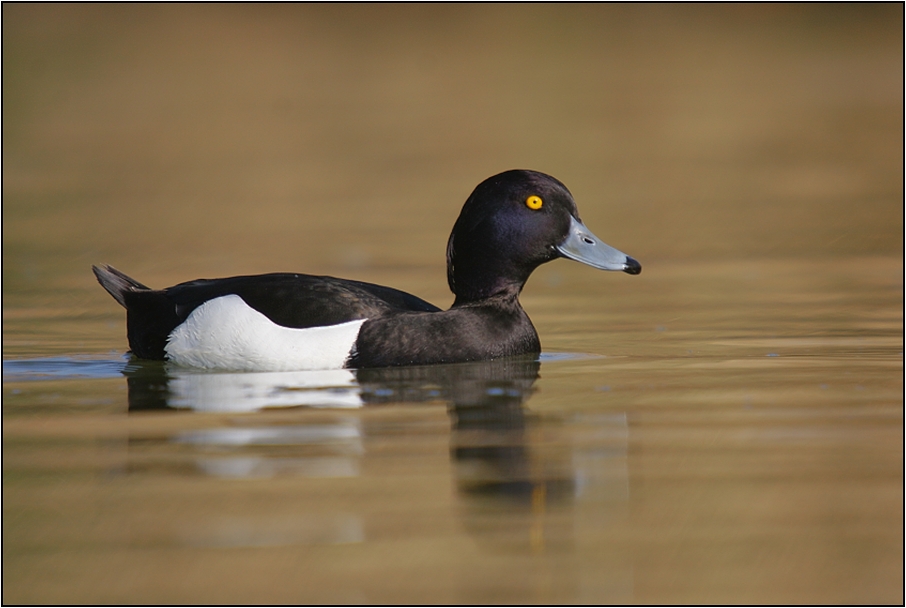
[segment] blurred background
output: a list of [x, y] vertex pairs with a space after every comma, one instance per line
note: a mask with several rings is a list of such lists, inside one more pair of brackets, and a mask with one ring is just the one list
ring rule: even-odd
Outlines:
[[438, 279], [421, 295], [448, 304], [443, 272], [445, 240], [464, 200], [480, 180], [508, 168], [529, 168], [553, 174], [571, 188], [585, 221], [602, 239], [641, 260], [647, 269], [661, 261], [903, 254], [903, 6], [898, 4], [614, 5], [87, 5], [5, 4], [3, 14], [3, 296], [41, 287], [91, 284], [90, 263], [110, 263], [154, 286], [189, 278], [281, 270], [340, 274], [372, 281], [379, 270], [423, 267]]

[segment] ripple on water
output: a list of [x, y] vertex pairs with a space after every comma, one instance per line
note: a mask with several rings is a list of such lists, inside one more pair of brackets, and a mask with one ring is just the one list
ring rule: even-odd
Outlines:
[[[3, 360], [3, 382], [21, 382], [78, 379], [100, 379], [121, 377], [126, 366], [131, 359], [128, 354], [91, 355], [79, 354], [66, 356]], [[540, 362], [552, 362], [601, 358], [602, 355], [587, 353], [557, 352], [544, 352], [539, 357]]]
[[120, 378], [128, 360], [128, 355], [79, 355], [56, 357], [3, 360], [3, 382], [18, 382], [51, 380]]

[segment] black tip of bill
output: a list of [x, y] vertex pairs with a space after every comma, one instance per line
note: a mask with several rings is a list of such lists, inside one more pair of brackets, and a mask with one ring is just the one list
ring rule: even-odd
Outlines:
[[626, 261], [623, 268], [623, 271], [629, 274], [633, 275], [637, 275], [641, 273], [642, 268], [640, 263], [632, 257], [626, 256]]

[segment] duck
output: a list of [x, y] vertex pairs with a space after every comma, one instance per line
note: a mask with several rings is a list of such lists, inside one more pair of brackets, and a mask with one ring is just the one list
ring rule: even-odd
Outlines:
[[442, 364], [487, 360], [542, 352], [538, 334], [518, 298], [533, 271], [541, 265], [563, 257], [602, 270], [640, 274], [640, 262], [601, 241], [582, 223], [575, 200], [565, 185], [551, 175], [529, 170], [509, 170], [483, 180], [466, 200], [449, 236], [446, 251], [448, 285], [456, 299], [447, 311], [401, 290], [361, 281], [295, 273], [275, 273], [189, 281], [163, 289], [150, 288], [109, 265], [91, 266], [99, 283], [126, 311], [127, 338], [132, 355], [140, 359], [165, 360], [178, 366], [211, 370], [264, 372], [346, 368], [353, 369]]

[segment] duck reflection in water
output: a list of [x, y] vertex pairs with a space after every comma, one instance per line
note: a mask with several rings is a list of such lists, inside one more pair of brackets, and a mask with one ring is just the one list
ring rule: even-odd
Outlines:
[[[184, 369], [159, 362], [132, 360], [124, 371], [128, 382], [130, 412], [166, 409], [227, 412], [257, 411], [265, 408], [292, 407], [348, 409], [407, 403], [447, 403], [452, 428], [450, 450], [464, 525], [474, 537], [498, 550], [546, 550], [572, 541], [569, 507], [588, 487], [588, 462], [597, 458], [592, 467], [600, 470], [602, 448], [606, 459], [616, 454], [625, 467], [625, 445], [614, 452], [613, 432], [598, 435], [587, 420], [578, 420], [581, 432], [562, 432], [563, 422], [535, 416], [523, 406], [533, 393], [541, 364], [535, 355], [528, 355], [480, 362], [443, 365], [348, 370], [260, 373], [210, 373]], [[356, 443], [361, 447], [368, 434], [367, 424], [358, 420]], [[286, 436], [287, 427], [269, 427]], [[625, 430], [625, 418], [621, 417], [616, 426]], [[603, 426], [614, 429], [612, 415]], [[186, 442], [204, 441], [195, 435]], [[367, 457], [367, 450], [363, 450], [356, 458]], [[257, 445], [269, 440], [262, 434]]]
[[[531, 395], [541, 364], [536, 355], [524, 355], [493, 360], [457, 364], [345, 370], [327, 370], [287, 372], [250, 372], [228, 373], [183, 368], [166, 363], [135, 359], [130, 360], [124, 368], [129, 394], [129, 411], [181, 409], [220, 412], [257, 411], [268, 408], [295, 407], [341, 407], [354, 408], [387, 404], [449, 402], [453, 411], [462, 408], [483, 413], [478, 418], [485, 418], [497, 410], [521, 410], [521, 405]], [[488, 420], [500, 418], [494, 414]]]
[[573, 492], [572, 478], [568, 475], [551, 476], [551, 467], [540, 466], [537, 456], [533, 458], [530, 431], [524, 404], [533, 393], [541, 364], [537, 357], [530, 355], [467, 364], [358, 370], [357, 377], [367, 403], [422, 401], [440, 398], [447, 401], [452, 426], [451, 453], [455, 467], [457, 487], [461, 493], [484, 498], [496, 497], [510, 504], [534, 505], [537, 510], [540, 503], [571, 496]]
[[528, 414], [523, 405], [533, 393], [541, 364], [535, 356], [494, 360], [466, 365], [360, 370], [358, 380], [371, 396], [387, 390], [387, 401], [397, 401], [408, 394], [416, 401], [420, 393], [437, 386], [448, 403], [452, 427], [451, 448], [456, 486], [461, 500], [462, 522], [471, 535], [489, 550], [541, 552], [572, 543], [570, 511], [553, 512], [551, 506], [566, 506], [575, 496], [574, 472], [571, 467], [570, 450], [550, 450], [541, 444], [544, 437], [543, 421]]

